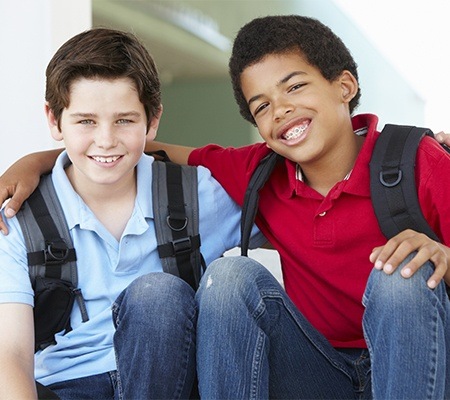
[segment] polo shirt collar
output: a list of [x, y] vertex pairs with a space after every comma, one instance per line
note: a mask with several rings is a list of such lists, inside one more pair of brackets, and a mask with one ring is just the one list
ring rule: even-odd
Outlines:
[[369, 166], [376, 140], [380, 134], [377, 130], [378, 117], [372, 114], [361, 114], [352, 118], [352, 122], [354, 131], [357, 132], [363, 129], [368, 131], [365, 135], [365, 139], [355, 163], [351, 174], [348, 180], [343, 187], [343, 192], [366, 197], [370, 197], [370, 166]]

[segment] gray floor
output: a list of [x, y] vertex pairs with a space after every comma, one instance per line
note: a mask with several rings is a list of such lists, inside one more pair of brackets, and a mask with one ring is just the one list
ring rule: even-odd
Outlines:
[[[256, 260], [266, 267], [277, 279], [282, 285], [283, 283], [279, 256], [276, 250], [260, 249], [253, 250], [249, 250], [249, 257], [250, 257]], [[233, 256], [240, 255], [240, 248], [235, 248], [230, 250], [223, 255], [227, 256]]]

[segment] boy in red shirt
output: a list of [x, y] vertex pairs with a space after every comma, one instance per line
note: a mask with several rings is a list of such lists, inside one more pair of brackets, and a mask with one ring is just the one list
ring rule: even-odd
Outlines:
[[[450, 396], [450, 307], [443, 283], [437, 284], [442, 272], [450, 284], [450, 274], [446, 270], [450, 254], [448, 248], [412, 231], [404, 231], [387, 243], [379, 228], [370, 197], [369, 162], [378, 133], [376, 129], [377, 117], [370, 115], [351, 117], [360, 97], [356, 64], [340, 39], [318, 21], [298, 16], [258, 18], [242, 28], [234, 42], [230, 71], [236, 100], [245, 119], [256, 125], [265, 143], [237, 149], [225, 149], [212, 145], [191, 152], [189, 163], [208, 167], [231, 196], [241, 205], [251, 175], [259, 162], [271, 149], [284, 157], [261, 191], [257, 224], [280, 254], [287, 296], [267, 272], [247, 258], [221, 259], [210, 265], [199, 292], [198, 353], [201, 394], [207, 398], [355, 398], [359, 396], [379, 398], [441, 398]], [[419, 200], [425, 217], [445, 245], [450, 244], [450, 177], [441, 171], [450, 170], [450, 157], [431, 139], [424, 139], [418, 151], [416, 174]], [[430, 260], [443, 267], [434, 271]]]
[[[356, 64], [342, 41], [329, 29], [316, 20], [299, 16], [257, 18], [242, 28], [235, 41], [229, 66], [236, 100], [245, 119], [256, 125], [265, 143], [237, 149], [224, 149], [212, 145], [191, 152], [189, 163], [208, 167], [231, 196], [241, 205], [251, 175], [259, 162], [271, 149], [286, 158], [275, 169], [261, 193], [256, 223], [280, 254], [287, 296], [267, 272], [253, 261], [242, 257], [218, 260], [209, 266], [198, 294], [199, 316], [197, 331], [200, 389], [205, 398], [381, 398], [442, 398], [450, 396], [450, 306], [443, 282], [437, 283], [442, 275], [450, 284], [449, 261], [450, 225], [449, 221], [450, 177], [450, 157], [431, 139], [423, 140], [418, 151], [416, 174], [419, 200], [425, 217], [445, 246], [412, 231], [404, 231], [387, 243], [380, 230], [372, 207], [369, 184], [369, 162], [377, 136], [375, 115], [361, 115], [351, 118], [360, 96]], [[438, 266], [435, 271], [430, 260]]]
[[235, 40], [230, 69], [236, 99], [244, 118], [256, 125], [265, 142], [237, 149], [225, 149], [212, 145], [197, 150], [185, 149], [179, 158], [171, 152], [172, 159], [207, 166], [232, 197], [241, 205], [249, 179], [259, 162], [271, 149], [286, 158], [277, 166], [261, 192], [257, 224], [280, 254], [286, 291], [282, 289], [269, 272], [253, 260], [243, 257], [221, 258], [208, 267], [197, 295], [199, 310], [197, 336], [199, 384], [202, 398], [381, 398], [450, 398], [450, 307], [442, 277], [449, 284], [450, 236], [450, 175], [443, 172], [450, 168], [450, 159], [431, 138], [423, 140], [418, 151], [416, 173], [419, 201], [425, 217], [444, 244], [439, 243], [408, 229], [387, 242], [380, 231], [372, 206], [369, 187], [369, 162], [377, 136], [377, 117], [370, 115], [351, 116], [358, 103], [360, 94], [356, 64], [345, 46], [333, 32], [316, 20], [299, 16], [277, 16], [257, 19], [243, 27]]
[[[406, 390], [412, 386], [416, 392], [433, 373], [440, 370], [440, 384], [433, 388], [433, 398], [442, 398], [443, 383], [449, 376], [447, 371], [449, 346], [448, 301], [442, 283], [438, 285], [439, 297], [425, 286], [435, 287], [437, 280], [428, 262], [414, 274], [424, 258], [436, 259], [438, 263], [448, 264], [448, 248], [412, 231], [406, 231], [389, 241], [386, 246], [374, 249], [386, 242], [379, 228], [371, 203], [369, 183], [369, 162], [376, 136], [376, 116], [358, 115], [352, 119], [356, 132], [360, 129], [367, 134], [350, 175], [339, 181], [324, 196], [309, 186], [292, 161], [288, 160], [278, 165], [261, 192], [257, 225], [280, 254], [287, 297], [264, 269], [255, 267], [255, 261], [244, 258], [218, 260], [208, 267], [205, 279], [214, 283], [210, 288], [202, 287], [198, 294], [200, 315], [197, 329], [198, 354], [201, 382], [219, 382], [225, 371], [234, 371], [229, 364], [247, 363], [243, 368], [250, 375], [267, 368], [269, 386], [258, 397], [276, 394], [286, 398], [352, 398], [361, 391], [370, 396], [372, 372], [374, 398], [411, 398]], [[207, 165], [229, 194], [241, 204], [251, 171], [268, 150], [263, 144], [237, 149], [221, 149], [214, 145], [193, 151], [189, 163]], [[447, 243], [449, 238], [448, 207], [448, 186], [440, 185], [438, 170], [444, 171], [450, 167], [447, 157], [431, 141], [420, 152], [417, 177], [422, 208], [433, 227]], [[250, 314], [256, 316], [253, 324], [240, 326], [240, 317], [248, 314], [249, 305], [242, 298], [254, 301]], [[215, 388], [218, 398], [245, 398], [248, 392], [242, 391], [242, 397], [220, 390], [233, 387]], [[413, 383], [398, 376], [401, 372], [410, 375], [424, 372], [424, 380]], [[419, 250], [415, 259], [408, 258], [396, 273], [391, 269], [413, 249]], [[253, 351], [248, 349], [252, 344], [240, 341], [251, 336], [251, 326], [255, 329]], [[219, 332], [227, 332], [220, 337], [220, 347], [232, 360], [225, 360], [217, 348]], [[442, 334], [438, 344], [429, 339], [434, 337], [428, 329], [438, 330]], [[439, 309], [445, 310], [439, 324], [430, 323], [439, 313]], [[236, 361], [243, 355], [261, 360], [256, 363], [252, 360]], [[272, 313], [259, 312], [259, 308], [277, 307]], [[420, 308], [425, 301], [436, 302], [431, 308]], [[373, 262], [378, 270], [384, 265], [385, 275], [373, 268]], [[287, 379], [287, 371], [293, 370], [292, 380]], [[230, 380], [237, 379], [242, 370], [238, 370]], [[367, 284], [371, 274], [373, 283], [371, 290]], [[429, 364], [430, 370], [425, 374], [423, 364]], [[431, 362], [437, 352], [442, 359]], [[254, 300], [249, 293], [261, 293]], [[380, 335], [371, 337], [369, 329]], [[361, 324], [365, 317], [365, 335]], [[233, 342], [230, 332], [237, 332]], [[311, 376], [305, 378], [305, 367]], [[375, 302], [372, 295], [381, 295]], [[393, 290], [385, 294], [386, 287]], [[369, 345], [370, 354], [364, 350]]]

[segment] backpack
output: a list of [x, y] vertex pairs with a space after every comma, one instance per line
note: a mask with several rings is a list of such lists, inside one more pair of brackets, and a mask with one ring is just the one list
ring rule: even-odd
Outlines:
[[[35, 326], [35, 351], [54, 343], [54, 335], [62, 330], [71, 331], [70, 316], [74, 301], [78, 303], [82, 317], [82, 322], [86, 322], [89, 318], [81, 290], [78, 286], [76, 259], [76, 254], [62, 209], [49, 174], [42, 177], [38, 187], [24, 204], [17, 215], [26, 243], [30, 278], [35, 294], [34, 316]], [[196, 290], [205, 266], [200, 247], [197, 177], [197, 168], [175, 164], [166, 160], [152, 163], [152, 195], [155, 227], [159, 254], [164, 271], [180, 277]]]
[[[382, 131], [376, 142], [370, 163], [370, 180], [372, 204], [381, 230], [387, 239], [392, 237], [408, 228], [425, 234], [436, 241], [440, 241], [427, 222], [421, 211], [417, 195], [414, 172], [416, 152], [422, 138], [426, 136], [435, 137], [429, 129], [409, 126], [387, 124]], [[264, 185], [278, 161], [284, 158], [272, 151], [260, 161], [250, 180], [245, 194], [241, 220], [241, 255], [248, 256], [248, 250], [250, 234], [258, 208], [259, 196], [259, 191]], [[447, 146], [442, 146], [448, 153], [450, 150]], [[447, 286], [447, 291], [450, 296], [450, 288]]]

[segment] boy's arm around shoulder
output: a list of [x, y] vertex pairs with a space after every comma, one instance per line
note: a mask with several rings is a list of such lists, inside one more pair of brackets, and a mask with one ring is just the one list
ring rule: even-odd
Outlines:
[[34, 376], [34, 334], [33, 311], [31, 305], [16, 303], [2, 303], [0, 306], [0, 399], [33, 399], [37, 398]]
[[[23, 203], [31, 194], [39, 184], [40, 175], [50, 172], [55, 163], [57, 156], [61, 153], [62, 149], [57, 149], [41, 152], [33, 153], [25, 156], [17, 161], [6, 170], [4, 174], [0, 176], [0, 207], [7, 199], [11, 200], [5, 205], [5, 215], [9, 218], [15, 215]], [[8, 229], [6, 222], [2, 218], [0, 214], [0, 229], [3, 234], [8, 234]]]
[[156, 151], [161, 150], [165, 151], [172, 162], [183, 165], [187, 165], [189, 157], [191, 152], [196, 148], [192, 147], [170, 144], [154, 141], [147, 141], [145, 147], [145, 151], [150, 153]]

